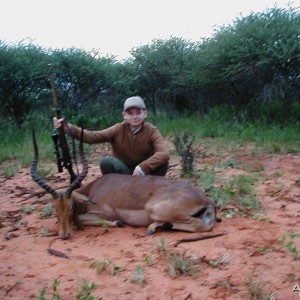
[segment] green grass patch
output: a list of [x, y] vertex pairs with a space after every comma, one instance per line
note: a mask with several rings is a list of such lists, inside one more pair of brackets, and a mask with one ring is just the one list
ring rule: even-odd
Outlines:
[[3, 169], [3, 174], [5, 178], [9, 178], [12, 177], [19, 172], [19, 167], [17, 166], [12, 165], [8, 165], [3, 168], [4, 170]]
[[[229, 204], [231, 204], [242, 212], [254, 210], [256, 211], [262, 209], [261, 201], [256, 197], [255, 184], [258, 181], [259, 177], [255, 175], [235, 175], [228, 179], [225, 179], [221, 177], [216, 177], [215, 184], [217, 184], [217, 188], [214, 184], [211, 184], [211, 188], [206, 191], [209, 196], [217, 207], [222, 208], [226, 207]], [[232, 217], [235, 213], [231, 210], [227, 215], [228, 217]]]
[[[6, 126], [3, 131], [1, 129], [0, 138], [0, 163], [7, 161], [14, 161], [18, 166], [23, 167], [28, 167], [31, 163], [34, 155], [33, 151], [32, 136], [32, 130], [34, 127], [30, 125], [26, 126], [28, 127], [18, 129], [12, 126]], [[53, 148], [51, 138], [51, 131], [43, 125], [41, 126], [37, 126], [35, 127], [37, 142], [38, 143], [40, 159], [52, 159], [53, 155]]]
[[173, 252], [168, 254], [167, 254], [166, 258], [169, 263], [169, 268], [168, 273], [171, 277], [175, 278], [181, 275], [189, 276], [193, 278], [196, 278], [199, 273], [199, 269], [200, 269], [198, 264], [196, 261], [184, 256], [184, 255], [180, 254], [177, 252]]
[[95, 268], [97, 273], [98, 274], [102, 273], [105, 269], [109, 268], [109, 272], [111, 276], [115, 276], [117, 273], [117, 272], [125, 270], [125, 268], [116, 264], [112, 261], [108, 259], [105, 259], [101, 261], [95, 261], [91, 263], [90, 267]]
[[261, 204], [256, 197], [256, 192], [255, 194], [254, 183], [259, 179], [253, 176], [242, 175], [234, 176], [224, 185], [223, 192], [230, 197], [231, 201], [233, 201], [245, 209], [257, 209], [261, 208]]
[[196, 113], [188, 116], [182, 115], [172, 119], [164, 115], [160, 118], [156, 118], [156, 124], [160, 129], [163, 135], [168, 136], [173, 136], [178, 130], [192, 132], [196, 135], [196, 141], [206, 144], [207, 140], [213, 139], [213, 146], [222, 145], [225, 151], [227, 146], [238, 145], [248, 143], [254, 143], [254, 147], [255, 151], [262, 151], [269, 153], [281, 154], [290, 153], [300, 153], [300, 127], [296, 124], [285, 125], [267, 124], [263, 122], [237, 122], [234, 117], [225, 117], [220, 113], [216, 113], [212, 112], [205, 116]]
[[[262, 122], [237, 121], [237, 118], [230, 112], [215, 109], [205, 116], [198, 113], [190, 115], [179, 115], [175, 117], [169, 116], [165, 114], [159, 114], [157, 117], [151, 116], [147, 120], [155, 123], [165, 137], [173, 138], [177, 131], [192, 132], [195, 136], [194, 142], [196, 146], [200, 143], [205, 147], [203, 155], [206, 156], [213, 152], [218, 155], [225, 151], [236, 151], [240, 145], [248, 144], [251, 145], [253, 156], [261, 155], [261, 153], [280, 154], [293, 153], [300, 153], [300, 128], [298, 124], [293, 124], [282, 126], [273, 124], [269, 125]], [[21, 128], [16, 128], [12, 124], [8, 123], [1, 126], [0, 137], [0, 163], [13, 161], [15, 166], [19, 168], [29, 166], [33, 158], [32, 129], [35, 128], [37, 141], [40, 155], [40, 161], [55, 161], [54, 147], [51, 136], [53, 129], [51, 120], [40, 118], [39, 120], [33, 119], [28, 122]], [[9, 174], [18, 171], [9, 169], [5, 172], [10, 176]], [[88, 156], [90, 147], [85, 144], [85, 150]], [[70, 122], [74, 122], [75, 120], [70, 119]], [[235, 161], [230, 162], [235, 165]]]

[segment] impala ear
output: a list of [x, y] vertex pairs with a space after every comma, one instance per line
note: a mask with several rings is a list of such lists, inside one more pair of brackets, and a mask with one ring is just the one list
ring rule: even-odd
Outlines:
[[75, 191], [73, 191], [71, 195], [74, 198], [72, 199], [78, 203], [90, 202], [88, 201], [90, 201], [88, 197]]

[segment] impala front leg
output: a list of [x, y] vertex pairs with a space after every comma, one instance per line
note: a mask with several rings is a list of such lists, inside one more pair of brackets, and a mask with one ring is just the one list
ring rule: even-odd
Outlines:
[[109, 221], [101, 218], [97, 215], [95, 214], [82, 214], [78, 216], [81, 225], [92, 226], [98, 226], [117, 227], [124, 227], [124, 225], [122, 221], [117, 220], [113, 221]]

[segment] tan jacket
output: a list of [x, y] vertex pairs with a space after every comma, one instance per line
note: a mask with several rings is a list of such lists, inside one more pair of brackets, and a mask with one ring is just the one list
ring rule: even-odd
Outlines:
[[[90, 144], [95, 144], [109, 142], [112, 147], [112, 155], [117, 158], [129, 166], [134, 167], [139, 165], [145, 174], [148, 174], [169, 160], [169, 153], [162, 136], [157, 128], [150, 123], [144, 123], [139, 131], [135, 133], [132, 132], [128, 124], [124, 121], [106, 129], [99, 131], [94, 131], [84, 130], [84, 142]], [[71, 124], [71, 133], [74, 138], [78, 139], [80, 138], [81, 128]]]

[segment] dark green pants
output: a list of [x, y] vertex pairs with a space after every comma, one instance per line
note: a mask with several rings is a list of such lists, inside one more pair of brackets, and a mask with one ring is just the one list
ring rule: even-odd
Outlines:
[[[135, 168], [135, 167], [128, 166], [118, 159], [114, 157], [110, 156], [107, 156], [101, 160], [100, 164], [100, 168], [102, 172], [103, 176], [105, 174], [115, 173], [122, 174], [127, 174], [132, 175]], [[168, 167], [168, 163], [165, 163], [165, 164], [156, 169], [151, 173], [149, 175], [163, 176], [167, 173]]]

